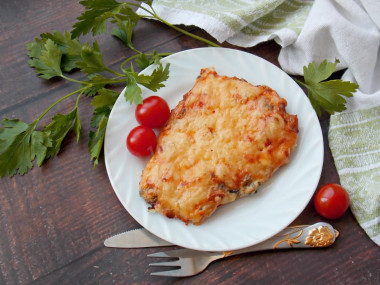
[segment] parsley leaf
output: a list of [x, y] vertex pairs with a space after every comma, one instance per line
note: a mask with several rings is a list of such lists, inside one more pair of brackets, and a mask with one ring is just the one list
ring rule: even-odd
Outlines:
[[50, 68], [49, 75], [50, 77], [45, 79], [48, 79], [55, 76], [62, 76], [61, 65], [62, 52], [54, 42], [50, 39], [49, 38], [46, 42], [45, 46], [45, 50], [42, 50], [41, 55], [41, 59], [45, 64], [46, 66]]
[[45, 126], [44, 131], [50, 133], [51, 142], [52, 142], [51, 146], [47, 149], [46, 158], [53, 157], [59, 153], [62, 141], [66, 136], [70, 129], [75, 125], [74, 130], [76, 134], [77, 140], [79, 140], [80, 124], [80, 120], [77, 107], [76, 107], [69, 113], [64, 115], [60, 114], [55, 115], [52, 119], [52, 121], [49, 125]]
[[[35, 68], [36, 72], [41, 75], [42, 78], [47, 79], [56, 76], [61, 76], [62, 74], [61, 70], [64, 72], [68, 72], [78, 67], [75, 63], [81, 59], [81, 51], [82, 47], [79, 41], [71, 39], [70, 35], [67, 31], [63, 34], [57, 31], [53, 31], [53, 33], [45, 33], [40, 35], [41, 38], [36, 38], [34, 42], [27, 43], [28, 54], [31, 59], [30, 59], [29, 63], [31, 67]], [[58, 53], [57, 46], [61, 52], [61, 57]], [[47, 48], [51, 49], [49, 54]], [[46, 63], [47, 59], [50, 63]]]
[[29, 125], [25, 123], [18, 120], [5, 119], [1, 122], [4, 128], [0, 128], [0, 153], [4, 152], [13, 142], [16, 136], [23, 132], [25, 132], [29, 127]]
[[333, 114], [336, 112], [340, 112], [346, 109], [346, 99], [342, 96], [348, 97], [352, 97], [354, 92], [360, 87], [356, 84], [348, 81], [336, 80], [332, 80], [326, 81], [332, 74], [336, 70], [336, 66], [339, 61], [337, 59], [334, 63], [324, 60], [318, 67], [315, 62], [313, 62], [303, 68], [304, 72], [304, 83], [297, 80], [297, 82], [307, 88], [308, 92], [308, 97], [318, 116], [322, 114], [321, 108], [328, 112], [329, 114]]
[[125, 73], [127, 78], [127, 82], [126, 90], [124, 94], [125, 99], [132, 104], [142, 104], [142, 99], [141, 95], [142, 91], [138, 84], [139, 84], [155, 92], [160, 88], [166, 86], [162, 82], [166, 81], [169, 76], [169, 68], [170, 64], [166, 64], [164, 68], [160, 62], [153, 71], [151, 75], [139, 74], [133, 71], [132, 65]]
[[141, 95], [142, 92], [140, 87], [138, 86], [136, 78], [136, 74], [135, 76], [132, 72], [127, 74], [128, 82], [124, 95], [125, 99], [132, 104], [142, 104], [143, 101]]
[[163, 67], [161, 63], [160, 63], [150, 76], [150, 79], [148, 83], [142, 82], [138, 82], [141, 84], [146, 87], [155, 92], [160, 88], [165, 86], [162, 82], [166, 81], [169, 77], [169, 68], [170, 64], [166, 64], [164, 69]]
[[93, 36], [106, 32], [107, 26], [107, 20], [118, 13], [124, 4], [125, 3], [119, 3], [114, 0], [84, 0], [79, 2], [84, 6], [86, 10], [77, 19], [78, 21], [73, 25], [73, 29], [71, 33], [72, 38], [76, 38], [81, 35], [85, 35], [91, 31]]
[[118, 38], [127, 45], [128, 48], [134, 49], [133, 42], [132, 44], [132, 39], [133, 29], [136, 24], [129, 20], [126, 21], [118, 22], [118, 28], [114, 27], [112, 31], [112, 35]]
[[94, 97], [92, 101], [91, 100], [91, 105], [95, 107], [95, 109], [107, 107], [110, 112], [119, 95], [119, 93], [115, 91], [108, 89], [102, 88], [104, 89], [102, 89], [98, 91], [98, 95]]
[[50, 79], [56, 76], [62, 76], [61, 66], [62, 51], [58, 47], [50, 38], [45, 41], [39, 40], [34, 43], [29, 44], [28, 48], [30, 49], [30, 54], [34, 57], [29, 61], [29, 65], [34, 68], [41, 78]]
[[[133, 24], [134, 26], [141, 18], [141, 16], [137, 14], [132, 10], [130, 6], [126, 5], [123, 5], [120, 10], [119, 12], [120, 13], [114, 16], [114, 17], [116, 21], [131, 21]], [[128, 4], [126, 3], [125, 3], [123, 4]]]
[[1, 122], [4, 127], [0, 127], [0, 177], [4, 177], [8, 173], [9, 177], [17, 173], [22, 175], [29, 171], [33, 166], [33, 162], [36, 158], [37, 165], [40, 167], [45, 160], [56, 155], [60, 151], [61, 143], [71, 128], [73, 128], [76, 135], [77, 141], [79, 140], [81, 125], [80, 119], [77, 107], [81, 93], [77, 98], [77, 102], [74, 108], [70, 113], [65, 115], [59, 114], [53, 117], [53, 122], [44, 127], [43, 131], [37, 131], [36, 128], [39, 122], [44, 115], [59, 102], [78, 92], [76, 91], [60, 99], [47, 108], [37, 119], [30, 124], [28, 124], [16, 119], [11, 120], [5, 119]]
[[17, 119], [13, 120], [5, 119], [1, 122], [4, 128], [0, 128], [0, 144], [1, 148], [0, 161], [4, 163], [0, 163], [0, 177], [4, 177], [7, 173], [10, 177], [18, 173], [22, 175], [24, 174], [34, 166], [32, 162], [36, 157], [39, 167], [45, 158], [47, 149], [51, 144], [48, 132], [41, 132], [35, 130], [38, 121], [35, 121], [29, 125]]
[[33, 131], [31, 141], [32, 142], [31, 147], [31, 151], [32, 155], [31, 160], [34, 160], [34, 156], [36, 157], [38, 166], [41, 166], [46, 157], [47, 151], [47, 149], [51, 146], [51, 142], [50, 133], [48, 132]]
[[90, 140], [88, 144], [88, 151], [92, 162], [94, 159], [94, 168], [96, 168], [103, 145], [105, 135], [105, 131], [108, 121], [109, 116], [112, 108], [116, 101], [120, 93], [107, 89], [104, 88], [99, 90], [98, 95], [95, 96], [91, 102], [91, 105], [95, 107], [93, 116], [91, 119], [91, 127], [96, 129], [96, 131], [90, 131]]
[[108, 79], [105, 77], [99, 74], [90, 74], [88, 77], [90, 80], [84, 84], [83, 82], [82, 86], [86, 86], [86, 84], [90, 83], [90, 86], [83, 92], [88, 96], [95, 96], [99, 90], [100, 90], [106, 86], [105, 81], [106, 83]]
[[81, 122], [79, 114], [77, 107], [76, 108], [75, 119], [74, 123], [73, 130], [76, 135], [76, 141], [79, 142], [80, 136], [81, 126]]
[[139, 68], [143, 69], [147, 68], [151, 63], [152, 65], [152, 62], [148, 57], [146, 54], [142, 53], [138, 55], [135, 61], [135, 62]]
[[64, 72], [68, 72], [77, 67], [76, 62], [81, 60], [81, 49], [82, 47], [78, 40], [74, 39], [71, 39], [71, 35], [67, 31], [63, 34], [57, 31], [53, 31], [53, 33], [45, 33], [40, 35], [42, 40], [50, 39], [56, 44], [57, 44], [62, 53], [61, 67]]
[[96, 132], [91, 131], [89, 137], [90, 135], [90, 140], [88, 144], [88, 148], [90, 156], [91, 161], [95, 160], [94, 161], [94, 170], [98, 164], [99, 158], [103, 145], [105, 134], [106, 127], [108, 122], [108, 116], [102, 115], [100, 115], [96, 117], [98, 118], [96, 128], [97, 126], [97, 128]]
[[107, 68], [103, 61], [103, 57], [98, 44], [95, 40], [92, 47], [87, 43], [85, 43], [82, 47], [81, 55], [82, 59], [76, 63], [79, 68], [80, 68], [82, 72], [89, 74], [96, 73], [103, 71], [108, 69]]

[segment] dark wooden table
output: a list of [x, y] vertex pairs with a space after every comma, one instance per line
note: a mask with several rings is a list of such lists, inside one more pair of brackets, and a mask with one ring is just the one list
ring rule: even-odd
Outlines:
[[[40, 168], [36, 167], [24, 176], [6, 177], [0, 180], [0, 284], [164, 284], [182, 282], [192, 284], [380, 284], [380, 250], [365, 234], [349, 210], [340, 220], [329, 221], [342, 234], [332, 248], [316, 250], [293, 250], [245, 254], [212, 263], [202, 274], [190, 278], [172, 279], [150, 276], [147, 254], [157, 251], [157, 249], [111, 249], [103, 246], [104, 239], [113, 234], [139, 227], [137, 223], [127, 212], [118, 200], [109, 182], [102, 157], [97, 169], [93, 170], [87, 151], [89, 124], [92, 113], [90, 99], [84, 98], [79, 105], [83, 126], [80, 142], [76, 143], [74, 136], [71, 132], [62, 145], [62, 152], [55, 158], [48, 161]], [[1, 3], [0, 18], [0, 118], [18, 118], [30, 124], [49, 104], [76, 88], [75, 84], [55, 79], [48, 81], [38, 78], [33, 70], [29, 67], [25, 44], [44, 32], [71, 30], [72, 25], [83, 10], [77, 0], [58, 1], [38, 0], [6, 0]], [[203, 44], [155, 22], [141, 21], [136, 28], [134, 40], [136, 47], [143, 51], [175, 52], [203, 46]], [[106, 61], [116, 68], [131, 52], [109, 35], [97, 37]], [[320, 184], [340, 181], [338, 177], [328, 145], [326, 136], [329, 124], [329, 115], [324, 115], [320, 120], [324, 135], [325, 147], [324, 164]], [[246, 50], [277, 65], [277, 58], [280, 48], [272, 41]], [[307, 224], [326, 220], [318, 216], [310, 202], [293, 224]], [[70, 111], [74, 103], [73, 98], [57, 106], [52, 113]], [[188, 29], [203, 36], [208, 36], [197, 28]]]

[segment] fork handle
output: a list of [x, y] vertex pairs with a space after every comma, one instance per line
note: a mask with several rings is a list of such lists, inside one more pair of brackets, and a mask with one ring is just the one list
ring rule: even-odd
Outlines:
[[320, 222], [312, 225], [293, 226], [286, 228], [278, 234], [267, 240], [252, 246], [234, 251], [224, 252], [224, 257], [245, 253], [265, 250], [269, 250], [293, 248], [311, 248], [326, 247], [332, 245], [335, 241], [339, 234], [339, 232], [333, 228], [329, 223]]

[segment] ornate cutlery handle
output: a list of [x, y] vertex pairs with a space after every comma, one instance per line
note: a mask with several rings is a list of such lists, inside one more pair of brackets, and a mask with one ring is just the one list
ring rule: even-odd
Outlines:
[[242, 253], [260, 251], [262, 250], [296, 248], [309, 248], [326, 247], [332, 245], [340, 233], [327, 223], [321, 222], [312, 225], [292, 226], [285, 229], [278, 234], [267, 240], [253, 246], [233, 251], [224, 252], [225, 257]]

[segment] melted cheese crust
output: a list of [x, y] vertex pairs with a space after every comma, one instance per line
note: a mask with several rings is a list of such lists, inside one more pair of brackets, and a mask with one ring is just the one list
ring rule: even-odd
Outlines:
[[282, 165], [288, 162], [290, 153], [296, 144], [298, 131], [298, 123], [297, 116], [287, 114], [285, 110], [287, 102], [268, 86], [255, 86], [242, 79], [220, 76], [212, 69], [207, 68], [202, 70], [194, 86], [183, 98], [171, 113], [169, 120], [159, 135], [157, 147], [142, 174], [140, 185], [140, 194], [153, 209], [170, 218], [178, 218], [187, 223], [200, 224], [220, 206], [252, 193]]

